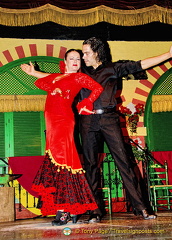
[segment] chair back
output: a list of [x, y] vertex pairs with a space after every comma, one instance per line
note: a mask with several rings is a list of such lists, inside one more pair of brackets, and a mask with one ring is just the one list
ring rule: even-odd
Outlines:
[[168, 166], [166, 160], [164, 164], [164, 165], [156, 163], [155, 162], [151, 160], [148, 165], [148, 181], [150, 186], [159, 185], [163, 185], [161, 184], [167, 185], [169, 184], [168, 177]]

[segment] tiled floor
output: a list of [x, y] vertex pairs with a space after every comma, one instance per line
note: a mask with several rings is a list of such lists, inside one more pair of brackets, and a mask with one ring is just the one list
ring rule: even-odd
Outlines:
[[19, 220], [12, 222], [0, 223], [0, 240], [38, 240], [36, 239], [45, 240], [84, 240], [92, 240], [94, 239], [109, 240], [116, 239], [114, 240], [128, 239], [126, 240], [135, 239], [149, 239], [153, 240], [160, 239], [172, 239], [172, 212], [163, 211], [158, 213], [158, 217], [154, 220], [144, 220], [140, 217], [135, 216], [131, 213], [113, 213], [111, 220], [108, 215], [104, 217], [100, 223], [92, 224], [83, 223], [84, 219], [88, 216], [82, 216], [79, 221], [75, 224], [69, 221], [67, 225], [59, 226], [52, 226], [51, 222], [54, 218], [39, 218], [33, 219]]

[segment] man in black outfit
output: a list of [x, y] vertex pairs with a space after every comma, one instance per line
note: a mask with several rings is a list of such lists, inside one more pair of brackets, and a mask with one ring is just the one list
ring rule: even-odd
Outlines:
[[[139, 61], [116, 62], [108, 62], [105, 43], [99, 39], [93, 37], [84, 41], [82, 46], [83, 58], [86, 66], [81, 70], [103, 86], [104, 90], [98, 99], [94, 102], [94, 110], [95, 114], [87, 115], [82, 115], [80, 120], [81, 126], [81, 134], [84, 159], [84, 165], [86, 172], [86, 176], [92, 190], [97, 201], [99, 208], [90, 215], [89, 220], [90, 223], [99, 222], [102, 216], [101, 205], [98, 191], [99, 183], [99, 177], [98, 156], [99, 134], [101, 133], [119, 170], [122, 177], [124, 186], [127, 192], [134, 211], [143, 216], [144, 219], [155, 219], [157, 215], [149, 214], [143, 201], [143, 198], [141, 192], [138, 187], [135, 175], [128, 160], [128, 159], [124, 145], [123, 138], [119, 123], [119, 117], [115, 108], [116, 104], [116, 100], [114, 97], [117, 90], [117, 84], [120, 78], [129, 74], [132, 74], [144, 70], [160, 63], [172, 57], [172, 46], [170, 51], [159, 56]], [[81, 89], [81, 99], [86, 98], [89, 94], [89, 90], [85, 89]]]

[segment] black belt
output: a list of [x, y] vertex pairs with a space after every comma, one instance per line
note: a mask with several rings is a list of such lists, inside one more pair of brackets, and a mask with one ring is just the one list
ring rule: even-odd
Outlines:
[[95, 113], [96, 114], [103, 114], [116, 112], [116, 108], [115, 107], [113, 108], [105, 108], [93, 110]]

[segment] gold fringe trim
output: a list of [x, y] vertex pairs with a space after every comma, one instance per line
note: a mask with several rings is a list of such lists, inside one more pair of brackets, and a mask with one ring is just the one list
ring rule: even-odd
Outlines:
[[152, 112], [156, 113], [157, 112], [163, 112], [172, 111], [172, 95], [153, 95], [152, 98]]
[[45, 151], [49, 156], [49, 159], [50, 157], [52, 163], [57, 166], [58, 166], [58, 167], [57, 171], [60, 172], [60, 170], [65, 168], [73, 174], [74, 174], [81, 173], [79, 174], [85, 173], [85, 169], [84, 171], [83, 168], [77, 169], [72, 169], [72, 167], [65, 164], [59, 164], [58, 161], [57, 163], [53, 157], [50, 149], [49, 149]]
[[46, 96], [47, 95], [0, 95], [0, 112], [22, 112], [31, 111], [35, 112], [40, 111], [44, 111]]
[[29, 9], [14, 9], [0, 8], [0, 24], [8, 26], [26, 26], [44, 23], [49, 21], [66, 26], [75, 27], [82, 27], [95, 24], [104, 21], [112, 24], [126, 26], [130, 26], [141, 25], [156, 21], [168, 24], [172, 24], [172, 9], [165, 8], [155, 5], [141, 9], [125, 10], [114, 9], [103, 5], [93, 8], [85, 10], [68, 10], [62, 9], [50, 4], [46, 4], [40, 7]]

